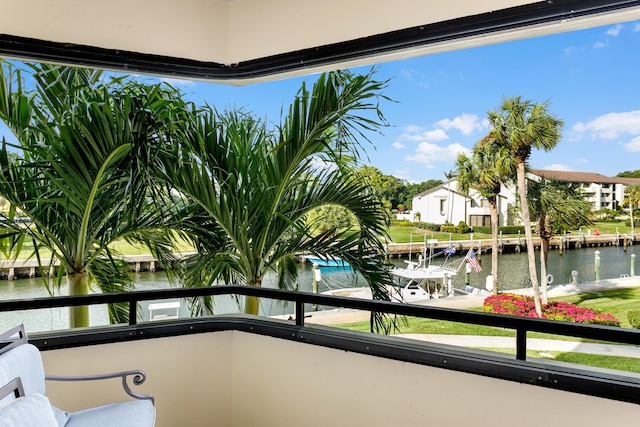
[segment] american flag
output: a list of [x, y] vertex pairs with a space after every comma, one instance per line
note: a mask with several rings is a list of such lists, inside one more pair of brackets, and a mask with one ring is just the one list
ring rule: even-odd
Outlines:
[[482, 269], [476, 257], [475, 258], [475, 253], [473, 249], [470, 249], [465, 259], [473, 271], [477, 272], [481, 272], [483, 270]]

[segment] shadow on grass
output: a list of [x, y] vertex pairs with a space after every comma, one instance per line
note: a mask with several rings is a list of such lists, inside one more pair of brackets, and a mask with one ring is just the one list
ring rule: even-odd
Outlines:
[[595, 293], [590, 293], [580, 294], [577, 299], [576, 304], [580, 305], [587, 301], [604, 298], [620, 300], [632, 300], [638, 298], [638, 294], [637, 289], [629, 288], [610, 290]]

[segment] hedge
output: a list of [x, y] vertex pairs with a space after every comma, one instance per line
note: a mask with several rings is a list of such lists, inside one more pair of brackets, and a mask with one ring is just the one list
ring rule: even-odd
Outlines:
[[[503, 234], [517, 234], [519, 230], [524, 235], [524, 226], [498, 226], [498, 232], [502, 231]], [[474, 226], [472, 231], [486, 234], [491, 234], [491, 226]]]

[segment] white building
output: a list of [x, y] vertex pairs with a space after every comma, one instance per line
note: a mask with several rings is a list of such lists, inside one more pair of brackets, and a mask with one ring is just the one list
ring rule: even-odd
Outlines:
[[585, 172], [557, 171], [543, 170], [531, 170], [532, 174], [543, 178], [572, 183], [579, 185], [585, 194], [586, 200], [590, 202], [594, 211], [606, 208], [615, 210], [622, 206], [625, 195], [625, 190], [628, 185], [635, 184], [640, 184], [640, 178], [609, 177], [595, 173]]
[[[413, 221], [418, 221], [436, 224], [450, 223], [455, 225], [462, 221], [471, 226], [491, 226], [488, 201], [473, 189], [468, 197], [457, 190], [457, 180], [453, 179], [450, 183], [443, 184], [425, 191], [413, 197], [412, 202]], [[509, 215], [509, 211], [515, 204], [515, 196], [512, 190], [504, 188], [497, 199], [499, 221], [499, 225], [510, 225], [512, 215]]]
[[[457, 180], [453, 179], [450, 183], [442, 184], [418, 194], [412, 198], [412, 220], [436, 224], [450, 223], [455, 225], [462, 221], [471, 226], [490, 226], [490, 215], [488, 201], [472, 190], [468, 198], [457, 190]], [[587, 201], [591, 202], [593, 211], [605, 208], [616, 210], [623, 203], [626, 187], [631, 184], [640, 184], [640, 178], [609, 177], [595, 173], [541, 170], [530, 170], [529, 179], [538, 179], [543, 178], [578, 184], [584, 192]], [[520, 223], [515, 217], [513, 208], [518, 205], [515, 186], [503, 186], [498, 199], [498, 208], [499, 226], [512, 225]]]

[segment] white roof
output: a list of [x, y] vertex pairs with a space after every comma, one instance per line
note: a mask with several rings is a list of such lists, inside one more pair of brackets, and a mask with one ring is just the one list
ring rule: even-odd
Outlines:
[[0, 19], [0, 56], [49, 62], [86, 65], [101, 68], [201, 79], [239, 84], [358, 65], [369, 64], [434, 53], [632, 20], [640, 18], [640, 7], [637, 1], [597, 0], [587, 2], [580, 0], [533, 1], [517, 0], [406, 0], [393, 2], [380, 0], [111, 0], [107, 2], [92, 0], [21, 0], [3, 2]]

